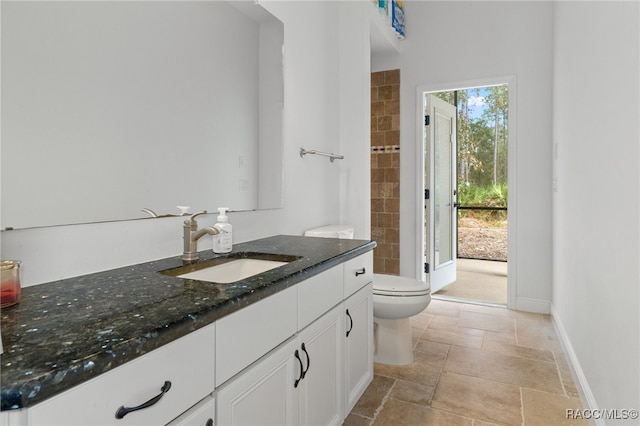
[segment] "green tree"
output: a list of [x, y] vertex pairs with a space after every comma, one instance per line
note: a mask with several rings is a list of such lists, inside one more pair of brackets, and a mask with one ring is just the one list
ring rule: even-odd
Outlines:
[[[480, 193], [488, 194], [498, 188], [506, 188], [507, 181], [508, 89], [506, 85], [489, 87], [475, 88], [437, 93], [436, 96], [449, 103], [456, 105], [457, 111], [457, 143], [458, 147], [457, 158], [457, 169], [459, 192], [463, 192], [463, 186], [470, 188], [474, 192], [476, 187]], [[486, 103], [480, 116], [472, 114], [472, 108], [469, 102], [471, 97], [483, 97]], [[488, 199], [483, 205], [494, 205], [493, 201]]]
[[487, 99], [487, 107], [483, 113], [483, 118], [493, 126], [493, 168], [492, 183], [495, 185], [501, 183], [506, 183], [506, 159], [507, 137], [508, 113], [508, 89], [505, 84], [500, 86], [494, 86], [487, 88], [489, 92]]

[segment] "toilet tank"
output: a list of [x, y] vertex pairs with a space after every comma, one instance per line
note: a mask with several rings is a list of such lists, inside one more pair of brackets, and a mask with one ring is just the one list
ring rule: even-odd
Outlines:
[[354, 229], [352, 226], [344, 225], [328, 225], [321, 227], [312, 229], [305, 231], [304, 236], [320, 237], [329, 238], [354, 239]]

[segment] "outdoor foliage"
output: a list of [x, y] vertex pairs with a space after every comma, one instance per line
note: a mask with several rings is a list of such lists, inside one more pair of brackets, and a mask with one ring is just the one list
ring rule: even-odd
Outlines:
[[476, 206], [499, 207], [507, 207], [507, 202], [508, 188], [506, 184], [502, 184], [485, 186], [465, 185], [464, 184], [459, 186], [458, 199], [458, 203], [465, 206]]
[[[492, 185], [482, 187], [471, 185], [460, 185], [458, 193], [458, 202], [463, 206], [502, 207], [507, 207], [507, 202], [508, 188], [506, 184]], [[486, 223], [486, 226], [500, 228], [506, 226], [507, 214], [507, 210], [480, 210], [458, 209], [458, 215], [460, 219], [466, 218], [475, 219]]]
[[437, 93], [438, 97], [452, 104], [457, 104], [457, 130], [458, 160], [457, 168], [458, 178], [458, 202], [462, 205], [506, 207], [507, 199], [507, 165], [508, 89], [505, 85]]

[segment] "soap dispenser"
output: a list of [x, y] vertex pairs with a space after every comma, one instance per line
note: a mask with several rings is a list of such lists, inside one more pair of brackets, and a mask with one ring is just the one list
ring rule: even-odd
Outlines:
[[213, 251], [216, 253], [229, 253], [232, 249], [232, 225], [230, 224], [226, 213], [229, 209], [226, 207], [218, 208], [219, 214], [217, 217], [217, 223], [213, 226], [219, 230], [219, 234], [213, 236]]

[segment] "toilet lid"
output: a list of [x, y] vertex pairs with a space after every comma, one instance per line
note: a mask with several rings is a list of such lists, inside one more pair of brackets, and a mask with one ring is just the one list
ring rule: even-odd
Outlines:
[[427, 282], [411, 278], [397, 276], [378, 274], [373, 274], [373, 290], [374, 294], [389, 295], [394, 295], [415, 296], [429, 294], [430, 290], [430, 286]]

